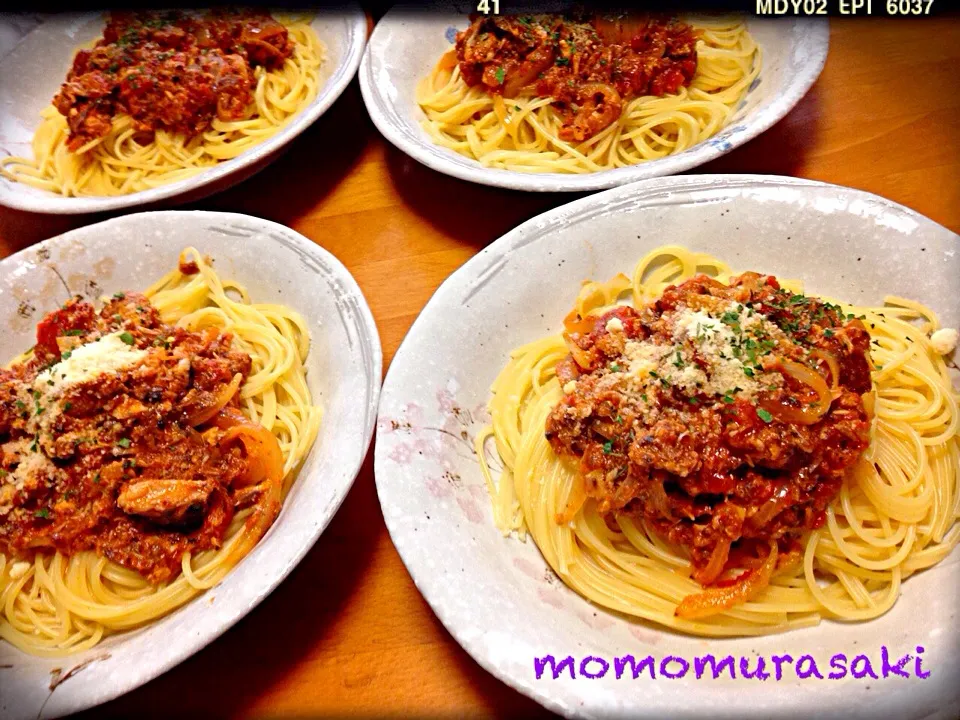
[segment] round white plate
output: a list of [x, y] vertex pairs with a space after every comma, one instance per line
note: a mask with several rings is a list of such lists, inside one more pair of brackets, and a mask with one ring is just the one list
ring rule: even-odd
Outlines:
[[467, 13], [476, 9], [465, 4], [461, 12], [415, 11], [395, 7], [380, 20], [371, 36], [358, 74], [365, 104], [376, 126], [390, 142], [418, 161], [435, 170], [475, 183], [528, 191], [587, 191], [613, 187], [638, 180], [683, 172], [714, 159], [760, 134], [786, 115], [812, 86], [824, 66], [828, 47], [828, 23], [824, 20], [778, 18], [774, 21], [749, 18], [748, 28], [763, 50], [763, 69], [728, 125], [715, 136], [680, 153], [633, 166], [580, 175], [551, 173], [536, 174], [484, 167], [477, 161], [435, 144], [420, 123], [426, 117], [415, 101], [415, 87], [453, 42], [456, 31], [468, 27]]
[[[605, 280], [620, 271], [627, 272], [650, 249], [670, 242], [713, 253], [739, 271], [751, 269], [804, 280], [807, 291], [861, 303], [878, 302], [889, 292], [929, 303], [948, 327], [960, 324], [960, 237], [916, 213], [877, 196], [842, 187], [777, 177], [727, 175], [676, 177], [643, 182], [587, 197], [536, 217], [494, 242], [447, 279], [423, 310], [393, 360], [382, 391], [375, 456], [376, 485], [390, 535], [417, 586], [454, 638], [489, 672], [553, 710], [566, 715], [711, 718], [788, 717], [817, 717], [886, 717], [956, 717], [959, 708], [960, 636], [956, 612], [960, 599], [960, 552], [905, 582], [899, 602], [887, 615], [865, 624], [823, 622], [820, 626], [762, 638], [709, 640], [680, 634], [604, 611], [567, 589], [549, 569], [533, 542], [502, 537], [493, 524], [490, 502], [472, 447], [475, 435], [486, 422], [489, 388], [513, 348], [559, 329], [583, 279]], [[753, 670], [759, 653], [772, 672], [772, 655], [812, 655], [825, 679], [799, 680], [788, 665], [781, 681], [705, 676], [695, 679], [692, 659], [707, 653], [748, 657]], [[879, 676], [882, 645], [896, 659], [922, 645], [926, 679], [828, 680], [833, 653], [867, 654]], [[613, 658], [629, 654], [656, 659], [658, 676], [616, 679]], [[535, 676], [534, 657], [576, 658], [577, 679]], [[659, 675], [659, 661], [672, 654], [692, 663], [687, 677], [671, 680]], [[606, 677], [592, 680], [579, 675], [581, 659], [593, 655], [611, 663]], [[603, 667], [591, 662], [588, 673]]]
[[[320, 70], [321, 88], [313, 102], [276, 134], [234, 159], [226, 161], [186, 179], [149, 190], [113, 197], [65, 197], [0, 177], [0, 204], [28, 211], [56, 214], [76, 214], [98, 212], [143, 205], [189, 193], [221, 180], [218, 191], [244, 179], [276, 157], [277, 152], [318, 119], [340, 95], [356, 73], [365, 44], [367, 29], [365, 14], [352, 3], [341, 10], [319, 11], [311, 24], [326, 49], [326, 59]], [[99, 36], [103, 27], [102, 13], [50, 15], [0, 61], [0, 157], [11, 155], [32, 157], [32, 137], [40, 119], [39, 112], [49, 104], [64, 80], [77, 46]]]
[[[36, 245], [0, 262], [0, 358], [9, 358], [33, 344], [35, 324], [48, 312], [76, 293], [92, 299], [121, 290], [142, 289], [176, 265], [180, 250], [188, 244], [213, 257], [219, 274], [245, 283], [254, 301], [281, 303], [296, 309], [308, 321], [312, 346], [306, 363], [308, 384], [314, 400], [324, 408], [320, 430], [275, 523], [253, 551], [216, 586], [168, 616], [144, 628], [110, 637], [88, 652], [52, 659], [29, 656], [0, 640], [0, 717], [10, 719], [60, 716], [109, 700], [154, 678], [212, 641], [246, 614], [281, 582], [318, 538], [341, 503], [359, 471], [373, 434], [381, 379], [382, 355], [377, 330], [366, 302], [354, 279], [336, 258], [296, 232], [275, 223], [236, 213], [165, 211], [129, 215], [78, 229]], [[64, 674], [81, 669], [51, 692], [50, 684], [56, 667]]]

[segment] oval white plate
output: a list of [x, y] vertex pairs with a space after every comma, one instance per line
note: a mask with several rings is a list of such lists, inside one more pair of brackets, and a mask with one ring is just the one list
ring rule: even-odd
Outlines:
[[[78, 229], [36, 245], [0, 262], [0, 358], [9, 358], [33, 344], [35, 323], [69, 297], [68, 291], [94, 298], [123, 289], [142, 289], [176, 265], [180, 249], [190, 244], [214, 259], [219, 273], [245, 284], [253, 300], [286, 304], [304, 315], [312, 336], [307, 365], [308, 386], [324, 413], [319, 434], [274, 525], [249, 555], [222, 582], [176, 612], [144, 628], [109, 638], [90, 651], [65, 658], [44, 659], [26, 655], [0, 640], [0, 718], [33, 718], [64, 715], [108, 700], [149, 681], [209, 643], [245, 615], [279, 584], [318, 538], [341, 503], [357, 475], [373, 434], [381, 378], [382, 356], [377, 330], [368, 306], [354, 279], [336, 258], [296, 232], [275, 223], [236, 213], [165, 211], [129, 215]], [[65, 673], [78, 666], [83, 669], [50, 692], [51, 672], [58, 667]]]
[[483, 167], [479, 162], [435, 144], [420, 124], [425, 116], [415, 101], [415, 88], [453, 41], [454, 33], [468, 25], [467, 14], [476, 8], [464, 6], [463, 13], [415, 11], [394, 8], [380, 20], [371, 36], [358, 74], [365, 104], [376, 126], [391, 143], [426, 166], [458, 178], [487, 185], [530, 191], [581, 191], [608, 188], [642, 179], [674, 174], [699, 166], [722, 155], [758, 135], [786, 115], [811, 87], [823, 68], [828, 48], [828, 22], [805, 19], [749, 20], [748, 28], [763, 49], [763, 66], [760, 74], [727, 127], [710, 139], [676, 155], [628, 167], [580, 175], [550, 173], [535, 174]]
[[[255, 172], [253, 166], [263, 160], [257, 170], [276, 157], [276, 152], [296, 137], [321, 116], [340, 95], [357, 71], [365, 44], [367, 28], [365, 14], [352, 3], [342, 10], [318, 12], [311, 25], [326, 48], [326, 60], [320, 70], [321, 87], [314, 101], [275, 135], [236, 158], [219, 164], [192, 177], [153, 189], [115, 197], [65, 197], [0, 177], [0, 204], [28, 211], [56, 214], [76, 214], [98, 212], [148, 204], [187, 193], [224, 179], [219, 191]], [[14, 155], [32, 157], [31, 141], [42, 109], [49, 105], [64, 79], [77, 46], [100, 35], [103, 25], [102, 13], [52, 15], [47, 18], [0, 61], [0, 156]]]
[[[673, 242], [715, 254], [736, 269], [752, 269], [805, 280], [806, 290], [856, 302], [879, 302], [887, 292], [921, 300], [937, 310], [945, 327], [960, 324], [960, 237], [912, 211], [878, 197], [847, 188], [785, 178], [729, 175], [676, 177], [643, 182], [587, 197], [532, 219], [491, 244], [446, 280], [421, 313], [393, 360], [382, 391], [375, 456], [377, 488], [389, 532], [417, 586], [449, 631], [486, 670], [553, 710], [568, 715], [650, 717], [808, 717], [814, 692], [817, 716], [888, 717], [953, 717], [960, 703], [955, 682], [960, 666], [956, 613], [960, 583], [960, 551], [933, 569], [906, 580], [899, 603], [886, 615], [867, 624], [822, 623], [819, 627], [763, 638], [709, 641], [630, 621], [592, 605], [555, 578], [532, 541], [503, 538], [493, 525], [490, 503], [472, 447], [474, 435], [487, 421], [488, 389], [513, 348], [558, 329], [583, 279], [604, 280], [631, 267], [652, 247]], [[788, 667], [782, 680], [695, 679], [692, 670], [684, 679], [614, 678], [613, 656], [692, 657], [708, 653], [749, 657], [755, 670], [757, 652], [765, 656], [769, 671], [772, 654], [813, 655], [826, 676], [833, 652], [868, 653], [878, 672], [882, 644], [897, 658], [924, 645], [924, 668], [935, 673], [927, 680], [798, 680]], [[533, 659], [550, 653], [557, 657], [598, 655], [612, 664], [603, 679], [535, 677]]]

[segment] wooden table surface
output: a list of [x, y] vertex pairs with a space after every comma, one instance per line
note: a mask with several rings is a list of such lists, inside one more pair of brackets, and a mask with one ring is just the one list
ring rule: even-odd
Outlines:
[[[240, 623], [201, 652], [149, 684], [88, 714], [92, 716], [281, 716], [496, 714], [527, 717], [547, 713], [482, 670], [454, 641], [421, 598], [390, 541], [376, 497], [371, 451], [349, 496], [321, 538], [287, 580]], [[335, 105], [274, 164], [238, 186], [187, 207], [248, 213], [286, 224], [334, 253], [357, 278], [378, 324], [387, 366], [413, 320], [441, 281], [481, 248], [527, 218], [577, 197], [569, 194], [525, 194], [473, 185], [444, 176], [414, 162], [384, 140], [369, 121], [355, 80]], [[960, 23], [954, 18], [832, 20], [830, 53], [822, 76], [798, 106], [769, 132], [694, 172], [785, 174], [846, 185], [880, 194], [914, 209], [953, 230], [960, 231]], [[0, 252], [3, 256], [65, 230], [107, 217], [46, 217], [0, 209]]]

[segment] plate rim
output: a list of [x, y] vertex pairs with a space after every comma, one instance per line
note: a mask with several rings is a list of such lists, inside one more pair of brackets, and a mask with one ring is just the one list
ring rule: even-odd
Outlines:
[[[65, 710], [53, 702], [49, 711], [44, 704], [37, 717], [47, 717], [51, 711], [74, 713], [103, 704], [146, 684], [195, 655], [228, 631], [257, 607], [282, 584], [314, 546], [333, 520], [355, 483], [368, 457], [375, 433], [383, 373], [383, 356], [379, 332], [367, 300], [353, 275], [333, 253], [291, 228], [276, 222], [244, 213], [202, 210], [157, 210], [126, 214], [76, 228], [36, 243], [0, 260], [0, 274], [4, 275], [32, 262], [30, 258], [40, 250], [68, 243], [80, 234], [90, 234], [107, 225], [137, 224], [145, 217], [147, 222], [157, 217], [190, 216], [194, 223], [207, 225], [239, 220], [277, 244], [281, 241], [273, 235], [279, 235], [293, 244], [295, 250], [322, 261], [336, 279], [356, 302], [357, 316], [356, 330], [361, 343], [366, 344], [372, 367], [366, 378], [367, 406], [362, 429], [361, 451], [348, 474], [350, 478], [333, 498], [326, 522], [317, 525], [304, 535], [304, 541], [288, 559], [271, 581], [263, 585], [254, 601], [233, 613], [226, 621], [216, 623], [213, 630], [184, 637], [183, 649], [131, 682], [121, 682], [102, 695], [83, 694], [77, 702], [68, 701]], [[211, 592], [229, 581], [231, 571]], [[210, 591], [206, 591], [186, 605], [196, 602]], [[63, 698], [65, 693], [52, 698]]]
[[[656, 160], [625, 167], [585, 174], [529, 173], [483, 167], [476, 162], [420, 138], [412, 137], [400, 126], [390, 121], [388, 105], [396, 106], [382, 95], [373, 76], [373, 51], [403, 11], [403, 5], [395, 5], [376, 24], [364, 50], [358, 74], [362, 98], [371, 119], [378, 130], [393, 146], [420, 163], [436, 171], [458, 179], [483, 185], [530, 192], [574, 192], [603, 190], [657, 177], [665, 177], [690, 170], [725, 155], [765, 132], [790, 113], [815, 84], [825, 66], [830, 42], [829, 18], [792, 18], [784, 21], [808, 28], [811, 57], [801, 73], [796, 74], [786, 83], [785, 91], [757, 112], [752, 123], [728, 142], [720, 145], [709, 142], [731, 127], [722, 128], [717, 134], [681, 153]], [[457, 161], [471, 162], [468, 167]]]
[[[954, 235], [960, 242], [960, 235], [913, 209], [884, 197], [861, 189], [815, 180], [787, 176], [738, 173], [734, 174], [705, 174], [652, 178], [616, 187], [565, 203], [534, 216], [503, 234], [466, 261], [444, 280], [427, 301], [393, 355], [381, 388], [378, 428], [387, 397], [396, 392], [398, 359], [402, 358], [409, 341], [428, 310], [434, 309], [451, 290], [451, 281], [496, 253], [509, 253], [514, 242], [536, 227], [556, 226], [559, 221], [584, 209], [602, 205], [606, 199], [629, 194], [638, 200], [649, 194], [744, 187], [768, 187], [837, 189], [867, 199], [888, 209], [903, 213], [915, 220]], [[446, 630], [479, 666], [500, 681], [546, 708], [565, 717], [596, 717], [613, 712], [612, 708], [595, 706], [586, 708], [582, 697], [558, 686], [526, 684], [502, 669], [485, 653], [483, 644], [470, 636], [454, 619], [441, 596], [445, 593], [443, 578], [414, 565], [418, 552], [412, 545], [412, 532], [407, 532], [391, 513], [385, 495], [389, 494], [386, 468], [388, 445], [379, 442], [374, 445], [374, 474], [378, 500], [391, 541], [418, 591]], [[701, 708], [685, 708], [685, 717], [708, 718], [710, 713]], [[795, 713], [800, 707], [783, 705], [784, 713]], [[914, 688], [903, 688], [901, 694], [916, 692]], [[664, 633], [669, 632], [654, 626], [653, 632]], [[555, 688], [554, 694], [542, 688]]]
[[[356, 75], [367, 44], [367, 21], [365, 12], [354, 0], [350, 0], [330, 11], [342, 17], [347, 27], [347, 43], [344, 56], [326, 84], [320, 88], [314, 101], [281, 130], [237, 157], [217, 164], [190, 177], [154, 188], [117, 196], [66, 197], [52, 193], [43, 194], [0, 192], [0, 205], [17, 210], [47, 215], [81, 215], [158, 204], [207, 187], [266, 160], [260, 168], [236, 181], [241, 183], [273, 162], [280, 153], [330, 109]], [[44, 28], [42, 23], [18, 40], [17, 47], [31, 35]], [[16, 51], [16, 46], [0, 62], [0, 71], [8, 57]], [[101, 13], [73, 13], [78, 17]], [[227, 184], [219, 191], [226, 190], [231, 184]]]

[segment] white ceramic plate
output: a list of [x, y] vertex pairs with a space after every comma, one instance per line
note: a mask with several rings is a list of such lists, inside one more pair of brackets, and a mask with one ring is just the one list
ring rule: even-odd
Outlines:
[[[47, 659], [28, 656], [0, 640], [0, 716], [7, 719], [61, 716], [108, 700], [152, 679], [212, 641], [258, 604], [293, 568], [326, 527], [354, 481], [369, 446], [374, 427], [381, 377], [382, 355], [374, 320], [356, 282], [336, 258], [304, 237], [281, 225], [241, 214], [169, 211], [128, 215], [66, 233], [0, 261], [0, 358], [9, 358], [33, 344], [35, 323], [69, 297], [67, 289], [94, 298], [123, 289], [142, 289], [176, 265], [179, 251], [188, 244], [213, 257], [219, 274], [245, 283], [253, 300], [287, 304], [302, 314], [311, 330], [311, 347], [306, 366], [309, 390], [324, 412], [319, 434], [274, 525], [251, 553], [218, 585], [170, 615], [142, 629], [110, 637], [90, 651], [64, 658]], [[78, 666], [81, 670], [50, 692], [51, 673], [59, 667], [64, 675]]]
[[[276, 153], [318, 119], [340, 95], [357, 71], [366, 39], [367, 28], [365, 14], [353, 4], [342, 10], [318, 11], [311, 25], [326, 48], [326, 60], [320, 69], [321, 88], [313, 102], [275, 135], [236, 158], [219, 164], [192, 177], [153, 189], [121, 196], [69, 198], [0, 177], [0, 204], [24, 210], [44, 213], [73, 214], [98, 212], [143, 205], [189, 193], [195, 198], [199, 189], [219, 181], [218, 191], [240, 181], [276, 157]], [[99, 13], [50, 15], [0, 61], [0, 157], [11, 155], [32, 157], [31, 140], [40, 119], [39, 112], [48, 105], [63, 81], [78, 46], [100, 35], [104, 17]]]
[[483, 167], [479, 162], [434, 144], [420, 123], [426, 117], [415, 101], [415, 88], [452, 44], [455, 32], [468, 26], [467, 13], [476, 9], [463, 3], [462, 12], [391, 10], [377, 24], [363, 57], [359, 75], [363, 99], [376, 126], [391, 143], [426, 166], [458, 178], [487, 185], [530, 191], [583, 191], [607, 188], [638, 180], [683, 172], [714, 159], [760, 134], [786, 115], [811, 87], [823, 68], [828, 48], [828, 26], [826, 21], [780, 18], [774, 21], [749, 18], [748, 28], [764, 51], [762, 71], [727, 127], [710, 139], [675, 155], [629, 167], [580, 175], [550, 173], [535, 174]]
[[[960, 552], [905, 582], [900, 600], [888, 614], [865, 625], [824, 622], [817, 627], [764, 638], [709, 640], [673, 633], [648, 623], [632, 622], [593, 605], [560, 583], [532, 543], [502, 537], [493, 524], [490, 503], [471, 443], [487, 420], [488, 389], [514, 347], [558, 330], [582, 280], [627, 272], [651, 248], [670, 242], [713, 253], [737, 269], [751, 269], [804, 280], [806, 290], [856, 302], [879, 302], [889, 292], [929, 303], [948, 327], [960, 324], [960, 237], [933, 222], [883, 198], [846, 188], [787, 178], [731, 175], [677, 177], [639, 183], [587, 197], [534, 218], [491, 244], [446, 280], [421, 313], [392, 362], [382, 391], [375, 456], [376, 484], [389, 532], [416, 584], [448, 630], [486, 670], [550, 708], [565, 715], [724, 718], [765, 717], [877, 717], [956, 717], [960, 707], [960, 637], [957, 614], [960, 591]], [[691, 658], [708, 653], [748, 657], [754, 669], [757, 654], [765, 656], [769, 671], [773, 654], [813, 655], [825, 677], [833, 653], [867, 654], [880, 674], [881, 645], [897, 658], [921, 645], [929, 679], [799, 680], [788, 666], [781, 681], [688, 676], [681, 679], [615, 679], [612, 657], [624, 655]], [[589, 654], [607, 659], [612, 668], [603, 679], [535, 677], [533, 659], [548, 654], [580, 660]]]

